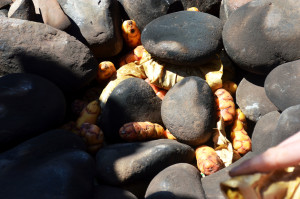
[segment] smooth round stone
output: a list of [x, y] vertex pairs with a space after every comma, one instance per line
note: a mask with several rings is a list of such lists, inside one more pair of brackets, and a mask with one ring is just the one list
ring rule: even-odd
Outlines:
[[236, 93], [236, 102], [239, 107], [244, 114], [245, 114], [246, 118], [254, 122], [257, 122], [261, 117], [270, 112], [278, 110], [276, 106], [270, 101], [265, 92], [265, 91], [264, 87], [260, 84], [256, 84], [252, 82], [248, 81], [248, 79], [244, 78], [243, 78], [241, 82], [239, 84]]
[[109, 186], [105, 185], [100, 185], [96, 186], [94, 191], [94, 195], [93, 199], [137, 199], [137, 197], [130, 192], [126, 190], [116, 187]]
[[300, 94], [299, 90], [300, 86], [300, 60], [295, 61], [287, 63], [279, 66], [272, 70], [268, 75], [265, 81], [264, 87], [266, 94], [271, 101], [282, 111], [291, 106], [295, 105], [300, 104]]
[[23, 141], [60, 125], [64, 121], [66, 110], [66, 104], [64, 96], [60, 89], [56, 87], [53, 83], [39, 76], [31, 74], [10, 74], [0, 78], [0, 150], [6, 149], [15, 145]]
[[161, 111], [163, 122], [168, 130], [176, 137], [178, 141], [194, 146], [198, 146], [205, 143], [211, 136], [212, 129], [215, 124], [215, 107], [214, 97], [211, 89], [204, 79], [198, 77], [193, 76], [185, 78], [173, 86], [167, 93], [162, 103]]
[[118, 185], [132, 184], [133, 183], [138, 184], [142, 182], [150, 182], [152, 178], [162, 170], [171, 165], [178, 163], [190, 163], [194, 161], [195, 156], [193, 148], [189, 146], [174, 140], [163, 139], [144, 142], [122, 143], [109, 145], [99, 150], [96, 156], [97, 178], [102, 182], [106, 184], [119, 186]]
[[281, 114], [278, 120], [278, 121], [274, 134], [274, 136], [272, 136], [272, 145], [274, 146], [280, 143], [289, 137], [300, 131], [300, 104], [298, 105], [292, 106], [284, 110]]
[[66, 93], [72, 93], [77, 91], [91, 82], [96, 77], [98, 68], [98, 63], [91, 53], [89, 48], [68, 34], [64, 32], [47, 25], [30, 21], [3, 17], [0, 17], [0, 33], [2, 41], [0, 49], [0, 76], [12, 73], [31, 73], [39, 75], [53, 82]]
[[173, 64], [180, 65], [197, 65], [205, 62], [221, 50], [222, 43], [221, 39], [222, 35], [222, 22], [216, 17], [205, 13], [199, 12], [181, 11], [162, 16], [154, 20], [147, 25], [142, 32], [141, 39], [143, 45], [148, 52], [160, 60]]
[[151, 87], [143, 80], [138, 78], [130, 78], [121, 82], [113, 91], [109, 97], [106, 103], [100, 116], [100, 126], [103, 131], [106, 141], [114, 143], [122, 141], [119, 135], [119, 130], [125, 123], [134, 122], [140, 122], [147, 121], [162, 124], [161, 115], [161, 99], [157, 97], [155, 93]]
[[201, 176], [199, 170], [195, 167], [190, 164], [184, 163], [178, 163], [168, 167], [163, 170], [152, 179], [147, 189], [145, 196], [146, 199], [177, 199], [186, 198], [201, 199], [205, 198], [205, 194], [202, 187], [201, 180]]
[[274, 135], [274, 131], [277, 125], [278, 120], [281, 114], [277, 111], [273, 111], [266, 114], [259, 119], [256, 124], [254, 128], [253, 133], [251, 138], [252, 144], [252, 151], [259, 153], [265, 152], [268, 148], [272, 147], [272, 138]]
[[223, 0], [221, 1], [220, 10], [220, 19], [221, 19], [224, 24], [232, 13], [240, 7], [253, 0]]
[[267, 74], [278, 65], [295, 60], [300, 59], [300, 25], [299, 21], [300, 15], [299, 11], [300, 5], [300, 1], [290, 0], [285, 1], [279, 0], [254, 0], [241, 7], [231, 14], [224, 26], [223, 33], [223, 41], [225, 49], [233, 61], [242, 68], [253, 73], [260, 74]]

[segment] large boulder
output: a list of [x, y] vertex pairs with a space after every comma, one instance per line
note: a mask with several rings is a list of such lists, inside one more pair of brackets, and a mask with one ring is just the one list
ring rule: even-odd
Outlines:
[[67, 32], [88, 45], [96, 57], [102, 58], [107, 57], [115, 56], [121, 51], [123, 46], [123, 42], [121, 34], [121, 21], [118, 4], [117, 0], [96, 0], [92, 1], [80, 0], [58, 0], [58, 1], [64, 12], [73, 22], [71, 29], [67, 31]]
[[215, 124], [215, 119], [216, 115], [215, 110], [214, 97], [211, 89], [204, 79], [199, 77], [191, 76], [192, 77], [187, 77], [182, 80], [174, 85], [168, 92], [164, 98], [161, 107], [161, 111], [163, 122], [167, 129], [176, 137], [178, 141], [191, 145], [196, 146], [203, 144], [208, 141], [211, 136], [212, 130]]
[[11, 73], [33, 73], [41, 76], [51, 81], [64, 91], [67, 92], [73, 92], [81, 88], [95, 78], [97, 74], [98, 64], [87, 47], [73, 37], [64, 32], [44, 24], [22, 20], [3, 17], [0, 17], [0, 32], [1, 36], [0, 61], [0, 76]]
[[66, 108], [66, 104], [64, 96], [60, 89], [56, 87], [53, 83], [39, 76], [31, 74], [9, 74], [0, 78], [0, 150], [4, 150], [32, 137], [44, 132], [61, 124], [65, 118]]
[[300, 86], [300, 60], [295, 61], [287, 63], [279, 66], [272, 70], [268, 75], [265, 81], [264, 87], [267, 96], [279, 110], [283, 111], [287, 108], [295, 105], [300, 104], [300, 94], [299, 90]]
[[298, 19], [300, 18], [300, 1], [294, 0], [289, 0], [285, 1], [279, 0], [254, 0], [241, 7], [231, 14], [224, 26], [223, 33], [223, 41], [225, 49], [233, 61], [242, 68], [253, 73], [260, 74], [267, 74], [278, 65], [295, 60], [300, 59], [300, 24]]
[[222, 36], [222, 22], [216, 17], [205, 13], [199, 12], [181, 11], [165, 15], [154, 20], [147, 25], [142, 32], [141, 39], [143, 45], [150, 54], [162, 61], [177, 65], [198, 65], [206, 62], [221, 50], [222, 42], [221, 40]]

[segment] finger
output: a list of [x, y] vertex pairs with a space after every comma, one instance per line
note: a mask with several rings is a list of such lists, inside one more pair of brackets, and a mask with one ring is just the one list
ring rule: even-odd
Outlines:
[[298, 132], [285, 140], [278, 145], [276, 146], [280, 147], [284, 147], [293, 143], [298, 142], [300, 145], [300, 131]]

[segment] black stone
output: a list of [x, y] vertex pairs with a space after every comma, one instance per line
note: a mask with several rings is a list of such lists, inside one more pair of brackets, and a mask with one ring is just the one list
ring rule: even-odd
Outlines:
[[118, 54], [122, 49], [123, 45], [123, 39], [121, 35], [121, 21], [118, 4], [117, 0], [100, 0], [96, 1], [76, 0], [58, 0], [59, 3], [63, 10], [73, 23], [71, 29], [66, 31], [88, 45], [96, 57], [101, 58], [114, 56]]
[[97, 152], [96, 157], [97, 177], [99, 181], [106, 184], [118, 186], [119, 185], [134, 184], [138, 184], [141, 182], [150, 182], [152, 178], [162, 170], [171, 165], [178, 163], [189, 163], [193, 162], [195, 157], [194, 150], [189, 146], [178, 142], [174, 140], [163, 139], [144, 142], [123, 143], [108, 145]]
[[121, 141], [119, 134], [119, 130], [125, 123], [132, 122], [137, 122], [150, 121], [150, 122], [162, 124], [161, 115], [161, 99], [157, 97], [153, 90], [144, 80], [137, 78], [130, 78], [121, 82], [113, 91], [109, 97], [106, 103], [100, 116], [100, 126], [105, 136], [106, 141], [114, 143]]
[[137, 199], [137, 197], [130, 192], [126, 190], [116, 187], [104, 185], [99, 185], [97, 186], [96, 186], [94, 191], [94, 195], [93, 199]]
[[168, 167], [163, 170], [152, 179], [147, 189], [145, 196], [146, 199], [181, 199], [186, 198], [201, 199], [206, 198], [202, 187], [201, 180], [201, 176], [199, 170], [195, 167], [190, 164], [184, 163], [178, 163]]
[[163, 100], [161, 109], [162, 117], [164, 123], [167, 129], [176, 137], [178, 141], [191, 145], [197, 146], [205, 143], [211, 137], [212, 129], [215, 124], [215, 110], [214, 97], [211, 89], [204, 79], [198, 77], [193, 76], [185, 78], [176, 84], [170, 89], [166, 95]]
[[239, 84], [236, 93], [236, 102], [239, 107], [246, 117], [248, 119], [251, 121], [256, 122], [264, 115], [270, 112], [278, 110], [276, 106], [270, 101], [265, 92], [265, 91], [264, 87], [259, 84], [256, 84], [249, 81], [245, 78], [243, 78], [241, 82]]
[[252, 144], [252, 151], [256, 152], [257, 153], [262, 153], [272, 146], [272, 138], [274, 135], [274, 131], [277, 125], [278, 120], [281, 114], [277, 111], [273, 111], [266, 114], [259, 119], [256, 124], [254, 128], [253, 133], [251, 138]]
[[253, 73], [260, 74], [267, 74], [278, 65], [295, 60], [300, 59], [300, 45], [299, 22], [300, 14], [299, 12], [300, 2], [292, 0], [285, 1], [277, 0], [263, 0], [259, 1], [253, 1], [241, 7], [231, 14], [224, 26], [223, 33], [223, 41], [225, 49], [233, 61], [242, 68]]
[[268, 75], [265, 81], [264, 87], [266, 94], [272, 103], [279, 108], [279, 110], [283, 111], [287, 108], [295, 105], [300, 104], [300, 94], [299, 90], [300, 86], [300, 60], [292, 62], [290, 62], [279, 66], [272, 70]]
[[278, 122], [273, 136], [272, 137], [272, 146], [278, 145], [280, 143], [289, 137], [300, 131], [300, 104], [298, 105], [292, 106], [284, 110], [281, 114], [278, 120]]
[[206, 62], [221, 50], [222, 43], [221, 39], [222, 35], [222, 24], [220, 20], [214, 16], [205, 13], [185, 11], [178, 12], [165, 15], [154, 20], [147, 25], [142, 32], [141, 39], [143, 45], [149, 53], [162, 61], [178, 65], [197, 65]]
[[9, 74], [0, 78], [0, 150], [3, 150], [13, 146], [23, 141], [60, 125], [61, 125], [64, 119], [66, 111], [66, 104], [64, 96], [60, 89], [56, 87], [53, 83], [39, 76], [31, 74]]
[[10, 8], [8, 12], [8, 17], [10, 18], [14, 18], [26, 20], [32, 20], [32, 22], [35, 18], [35, 10], [34, 5], [32, 1], [33, 0], [16, 0], [18, 1], [14, 1], [14, 2], [10, 7]]

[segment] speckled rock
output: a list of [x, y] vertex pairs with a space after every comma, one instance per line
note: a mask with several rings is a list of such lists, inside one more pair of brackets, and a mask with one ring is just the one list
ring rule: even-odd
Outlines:
[[137, 197], [130, 192], [126, 190], [116, 187], [104, 185], [99, 185], [95, 187], [93, 199], [137, 199]]
[[300, 25], [299, 21], [300, 15], [299, 11], [300, 5], [300, 1], [292, 0], [283, 1], [279, 0], [255, 0], [241, 7], [231, 14], [224, 27], [223, 32], [223, 41], [225, 49], [230, 57], [236, 64], [244, 69], [257, 74], [267, 74], [278, 65], [295, 60], [300, 59]]
[[274, 131], [277, 125], [278, 120], [281, 114], [277, 111], [273, 111], [266, 114], [259, 119], [256, 124], [254, 128], [253, 133], [251, 138], [252, 144], [252, 150], [257, 153], [261, 153], [265, 151], [269, 148], [272, 147], [272, 138], [274, 135]]
[[66, 102], [63, 93], [54, 84], [43, 78], [32, 74], [9, 74], [0, 78], [0, 150], [6, 149], [15, 145], [25, 140], [44, 132], [61, 124], [64, 119], [66, 111]]
[[151, 87], [144, 80], [137, 78], [130, 78], [121, 82], [113, 91], [109, 97], [106, 103], [100, 116], [100, 120], [99, 124], [105, 136], [106, 141], [113, 143], [120, 142], [119, 129], [126, 123], [131, 122], [150, 121], [150, 122], [162, 124], [161, 113], [161, 99], [157, 97], [155, 93]]
[[230, 177], [228, 173], [232, 168], [240, 164], [244, 161], [253, 157], [258, 154], [252, 152], [248, 152], [247, 154], [240, 159], [229, 166], [215, 173], [205, 177], [201, 179], [202, 185], [203, 188], [205, 193], [206, 199], [226, 199], [220, 188], [220, 183], [230, 179]]
[[[194, 161], [195, 157], [194, 150], [189, 146], [178, 142], [174, 140], [163, 139], [144, 142], [124, 143], [109, 145], [99, 150], [96, 156], [97, 178], [103, 183], [117, 186], [129, 184], [134, 184], [137, 186], [142, 183], [149, 183], [154, 176], [156, 175], [162, 170], [171, 165], [178, 163], [190, 163]], [[144, 191], [146, 191], [146, 186]]]
[[281, 114], [278, 120], [278, 121], [274, 134], [274, 136], [272, 136], [272, 145], [274, 146], [278, 144], [289, 137], [300, 131], [300, 104], [298, 105], [292, 106], [284, 110]]
[[8, 17], [10, 18], [14, 18], [26, 20], [34, 20], [35, 18], [35, 10], [34, 5], [32, 1], [33, 0], [15, 0], [13, 4], [11, 5], [8, 13]]
[[[239, 84], [236, 93], [236, 102], [237, 104], [248, 119], [254, 122], [256, 122], [264, 115], [270, 112], [278, 110], [276, 106], [270, 101], [265, 92], [263, 85], [254, 83], [249, 81], [245, 78], [243, 78], [241, 82]], [[261, 82], [260, 80], [259, 83]]]
[[300, 104], [300, 94], [299, 90], [300, 86], [300, 60], [292, 62], [290, 62], [279, 66], [272, 70], [268, 75], [265, 81], [264, 87], [266, 94], [271, 101], [279, 108], [279, 110], [283, 111], [287, 108], [295, 105]]
[[180, 12], [172, 13], [158, 18], [149, 23], [142, 32], [141, 39], [143, 45], [150, 54], [163, 61], [173, 64], [186, 66], [189, 65], [197, 65], [208, 61], [213, 56], [221, 50], [222, 43], [221, 39], [222, 35], [222, 23], [218, 18], [208, 14], [199, 12], [181, 11]]
[[59, 3], [63, 10], [71, 19], [74, 22], [71, 29], [67, 31], [67, 32], [88, 45], [96, 57], [102, 58], [107, 57], [115, 56], [121, 51], [123, 46], [123, 42], [121, 34], [121, 20], [119, 12], [119, 8], [117, 0], [102, 0], [98, 1], [74, 0], [58, 0]]
[[223, 0], [221, 1], [220, 10], [220, 19], [221, 19], [223, 23], [225, 23], [231, 14], [233, 12], [239, 8], [240, 7], [248, 3], [253, 0]]
[[178, 163], [168, 167], [163, 170], [152, 179], [147, 189], [145, 196], [146, 199], [182, 199], [186, 198], [201, 199], [206, 198], [202, 187], [201, 180], [201, 176], [199, 170], [195, 167], [190, 164], [184, 163]]
[[98, 64], [86, 46], [66, 33], [44, 24], [28, 21], [2, 17], [0, 19], [0, 27], [1, 41], [3, 41], [0, 48], [0, 76], [11, 73], [34, 73], [44, 77], [54, 83], [65, 92], [73, 92], [81, 88], [95, 78], [97, 74]]
[[93, 188], [93, 180], [95, 169], [94, 160], [86, 153], [82, 151], [86, 149], [85, 144], [81, 138], [73, 133], [63, 130], [53, 130], [26, 141], [14, 148], [0, 154], [0, 182], [1, 188], [0, 193], [0, 197], [9, 199], [26, 198], [31, 198], [35, 199], [42, 198], [59, 198], [63, 199], [72, 198], [90, 198]]
[[198, 146], [205, 143], [211, 136], [212, 129], [215, 124], [215, 116], [214, 97], [211, 89], [204, 79], [198, 77], [193, 76], [185, 78], [176, 84], [169, 90], [164, 99], [162, 103], [161, 112], [163, 121], [167, 129], [181, 142], [191, 145]]

